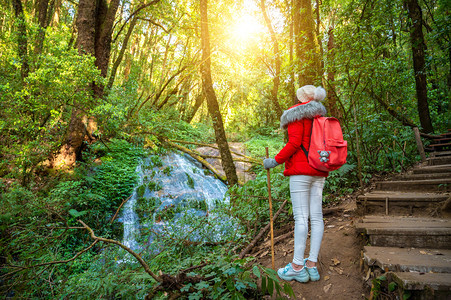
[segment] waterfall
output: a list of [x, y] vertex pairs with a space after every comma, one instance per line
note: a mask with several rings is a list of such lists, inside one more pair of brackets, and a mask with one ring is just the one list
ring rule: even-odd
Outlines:
[[[124, 205], [122, 219], [124, 229], [123, 244], [133, 249], [139, 249], [140, 228], [144, 227], [151, 228], [156, 232], [163, 226], [177, 229], [176, 220], [186, 213], [201, 216], [205, 216], [219, 204], [228, 203], [229, 199], [225, 197], [228, 187], [221, 181], [205, 171], [200, 163], [185, 154], [172, 152], [161, 158], [161, 162], [153, 157], [145, 158], [136, 170], [139, 177], [139, 183], [128, 202]], [[141, 219], [152, 220], [149, 222], [140, 224]]]
[[[135, 205], [137, 201], [137, 188], [136, 186], [130, 198], [126, 203], [123, 208], [122, 218], [121, 219], [123, 223], [123, 244], [128, 247], [134, 250], [138, 249], [138, 244], [135, 236], [139, 231], [139, 219], [134, 209]], [[142, 174], [142, 169], [140, 164], [136, 169], [136, 174]], [[139, 184], [138, 186], [142, 184], [143, 177], [139, 175]]]

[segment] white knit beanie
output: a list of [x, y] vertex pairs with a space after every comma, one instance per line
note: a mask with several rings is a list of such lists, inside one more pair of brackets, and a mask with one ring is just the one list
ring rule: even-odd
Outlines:
[[324, 100], [326, 96], [326, 92], [325, 89], [320, 86], [316, 87], [312, 85], [305, 85], [297, 90], [297, 97], [299, 101], [304, 102], [310, 101], [314, 100], [319, 102]]

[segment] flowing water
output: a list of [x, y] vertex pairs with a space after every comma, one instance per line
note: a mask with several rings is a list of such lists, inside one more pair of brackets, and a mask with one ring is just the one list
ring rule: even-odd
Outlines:
[[[201, 164], [185, 154], [177, 153], [170, 153], [160, 159], [156, 157], [150, 157], [146, 159], [138, 166], [136, 171], [139, 176], [139, 181], [131, 197], [124, 206], [121, 218], [124, 228], [123, 244], [135, 250], [140, 248], [141, 243], [152, 243], [152, 236], [147, 236], [145, 241], [138, 242], [140, 238], [140, 231], [144, 228], [150, 229], [154, 232], [161, 232], [163, 228], [173, 230], [188, 229], [177, 224], [177, 220], [187, 214], [194, 216], [204, 217], [209, 216], [209, 212], [214, 209], [216, 205], [221, 205], [228, 202], [226, 195], [227, 187], [224, 183], [207, 172], [202, 168]], [[220, 236], [226, 226], [229, 220], [223, 220], [224, 229], [217, 225], [211, 232], [210, 237], [215, 235]]]

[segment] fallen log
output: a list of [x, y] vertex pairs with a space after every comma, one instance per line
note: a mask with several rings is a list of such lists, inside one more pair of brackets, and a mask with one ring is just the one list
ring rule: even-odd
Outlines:
[[[171, 140], [171, 142], [178, 143], [194, 145], [204, 147], [209, 147], [215, 149], [219, 149], [218, 146], [217, 146], [213, 144], [206, 144], [202, 143], [185, 141], [179, 140]], [[231, 153], [245, 158], [251, 162], [262, 165], [262, 160], [259, 160], [252, 157], [247, 156], [241, 153], [230, 150]]]
[[189, 149], [183, 146], [177, 144], [169, 140], [163, 140], [171, 146], [185, 153], [186, 153], [198, 161], [207, 168], [215, 174], [218, 178], [224, 182], [226, 182], [227, 181], [226, 176], [219, 173], [220, 172], [204, 159], [196, 153]]
[[[233, 161], [236, 162], [243, 162], [252, 164], [262, 164], [262, 162], [259, 162], [257, 163], [255, 160], [253, 161], [243, 158], [233, 158]], [[208, 155], [202, 154], [197, 151], [192, 151], [198, 154], [200, 156], [204, 158], [218, 159], [222, 159], [221, 158], [220, 156]]]

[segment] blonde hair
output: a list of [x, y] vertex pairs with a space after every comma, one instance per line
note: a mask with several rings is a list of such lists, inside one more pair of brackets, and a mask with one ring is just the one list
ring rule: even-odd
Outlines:
[[303, 102], [312, 101], [317, 101], [319, 102], [324, 100], [326, 96], [326, 92], [325, 89], [320, 86], [316, 87], [312, 85], [305, 85], [297, 90], [296, 94], [299, 101]]

